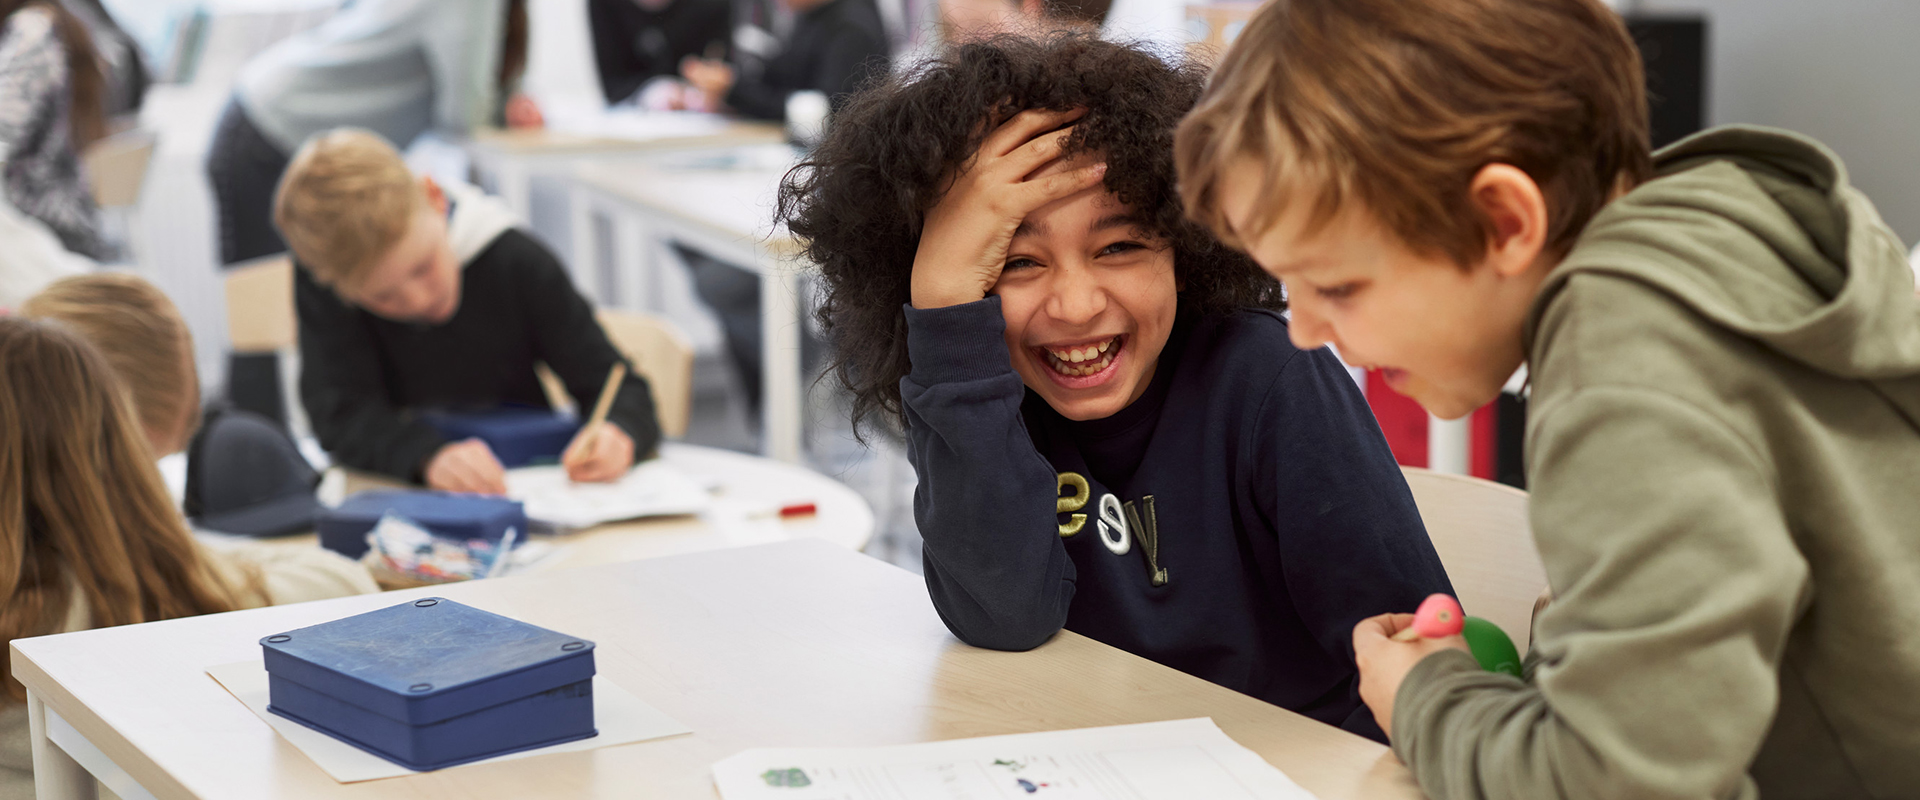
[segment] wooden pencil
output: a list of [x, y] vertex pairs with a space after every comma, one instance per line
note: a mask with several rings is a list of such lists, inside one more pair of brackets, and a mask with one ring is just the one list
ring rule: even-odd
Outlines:
[[583, 427], [573, 447], [562, 461], [571, 461], [576, 455], [576, 449], [583, 448], [588, 452], [592, 451], [594, 442], [605, 421], [611, 405], [626, 374], [626, 364], [622, 361], [617, 361], [610, 370], [606, 382], [589, 419]]

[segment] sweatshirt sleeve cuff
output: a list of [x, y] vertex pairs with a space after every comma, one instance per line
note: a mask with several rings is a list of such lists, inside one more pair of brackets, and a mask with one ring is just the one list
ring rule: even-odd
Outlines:
[[1013, 371], [1003, 334], [1005, 327], [1000, 298], [990, 296], [980, 301], [942, 308], [917, 309], [909, 305], [903, 306], [906, 321], [910, 366], [909, 379], [922, 386], [977, 380], [1003, 376]]
[[1445, 692], [1450, 688], [1444, 685], [1451, 677], [1462, 675], [1486, 675], [1471, 654], [1458, 650], [1446, 650], [1425, 657], [1412, 668], [1402, 681], [1395, 695], [1390, 738], [1395, 753], [1409, 766], [1413, 766], [1412, 755], [1417, 742], [1413, 741], [1415, 732], [1431, 726], [1424, 718], [1446, 704]]
[[413, 483], [424, 484], [426, 470], [429, 462], [448, 441], [437, 432], [421, 423], [424, 430], [407, 430], [393, 451], [392, 464], [397, 468], [384, 470], [388, 474]]

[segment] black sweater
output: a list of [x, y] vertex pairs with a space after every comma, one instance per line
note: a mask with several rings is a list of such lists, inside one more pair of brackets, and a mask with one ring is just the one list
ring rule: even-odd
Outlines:
[[1414, 609], [1429, 593], [1452, 591], [1397, 465], [1354, 382], [1329, 352], [1296, 350], [1279, 315], [1253, 310], [1199, 319], [1182, 312], [1144, 396], [1108, 419], [1069, 422], [1024, 386], [1008, 361], [998, 297], [951, 308], [906, 311], [912, 372], [900, 383], [908, 418], [910, 458], [919, 476], [914, 508], [924, 544], [925, 577], [936, 608], [956, 637], [975, 646], [1021, 651], [1043, 643], [1062, 627], [1317, 719], [1384, 741], [1358, 694], [1350, 633], [1360, 618]]
[[809, 90], [823, 92], [835, 109], [871, 75], [886, 75], [888, 51], [884, 29], [875, 0], [831, 0], [798, 16], [781, 52], [766, 63], [764, 71], [758, 76], [739, 75], [724, 101], [743, 115], [768, 120], [784, 120], [788, 95]]
[[708, 56], [711, 48], [721, 51], [716, 56], [725, 55], [730, 35], [730, 4], [725, 0], [672, 0], [658, 11], [643, 8], [633, 0], [589, 0], [588, 8], [596, 65], [605, 98], [609, 104], [624, 101], [655, 77], [677, 76], [681, 60], [689, 56]]
[[[591, 306], [574, 288], [566, 271], [549, 251], [519, 230], [506, 230], [466, 263], [462, 271], [460, 308], [446, 324], [435, 326], [390, 321], [348, 304], [296, 268], [296, 298], [302, 366], [301, 395], [313, 429], [323, 447], [342, 465], [419, 482], [426, 462], [447, 441], [415, 412], [433, 410], [482, 410], [506, 406], [549, 407], [533, 366], [545, 361], [581, 408], [591, 410], [614, 362], [622, 359], [596, 321]], [[633, 438], [636, 458], [644, 458], [656, 448], [660, 434], [650, 390], [630, 368], [607, 417]]]

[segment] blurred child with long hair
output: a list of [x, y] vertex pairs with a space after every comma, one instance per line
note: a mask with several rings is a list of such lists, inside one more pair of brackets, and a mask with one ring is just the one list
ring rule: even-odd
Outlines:
[[[268, 550], [214, 550], [197, 543], [167, 494], [129, 396], [100, 352], [63, 322], [0, 316], [0, 635], [4, 640], [368, 592], [376, 589], [360, 566], [317, 549], [273, 548], [273, 557], [259, 557]], [[9, 670], [0, 704], [0, 798], [32, 795], [32, 758], [28, 743], [24, 691]]]
[[72, 276], [53, 282], [21, 305], [19, 312], [28, 318], [58, 320], [99, 350], [132, 405], [135, 419], [151, 446], [154, 459], [181, 451], [194, 433], [201, 400], [191, 333], [171, 300], [148, 280], [127, 273], [103, 272]]

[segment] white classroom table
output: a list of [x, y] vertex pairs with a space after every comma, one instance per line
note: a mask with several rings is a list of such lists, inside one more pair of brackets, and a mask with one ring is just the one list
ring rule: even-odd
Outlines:
[[709, 147], [781, 142], [785, 131], [779, 124], [744, 120], [726, 120], [713, 131], [680, 130], [678, 125], [662, 127], [656, 135], [617, 135], [607, 132], [536, 129], [506, 129], [490, 128], [477, 130], [465, 146], [473, 168], [515, 212], [525, 217], [531, 213], [531, 183], [537, 176], [567, 177], [582, 163], [605, 163], [626, 157], [690, 147]]
[[594, 219], [603, 214], [613, 220], [612, 252], [605, 255], [619, 277], [616, 286], [595, 286], [603, 302], [619, 307], [650, 311], [658, 245], [670, 239], [760, 275], [763, 360], [763, 453], [778, 460], [797, 464], [801, 457], [801, 418], [804, 401], [800, 355], [800, 275], [807, 268], [793, 239], [771, 224], [776, 186], [791, 165], [785, 146], [760, 144], [669, 152], [615, 162], [583, 164], [574, 171], [575, 224], [574, 261], [587, 265], [601, 262], [593, 232]]
[[[226, 800], [493, 798], [645, 798], [714, 800], [711, 764], [748, 747], [865, 746], [1204, 717], [1324, 800], [1420, 798], [1406, 768], [1384, 746], [1068, 632], [1025, 654], [981, 650], [958, 644], [939, 621], [920, 578], [883, 562], [818, 541], [792, 542], [14, 640], [12, 672], [26, 687], [40, 800], [92, 798], [94, 775], [127, 800], [145, 797]], [[260, 657], [259, 637], [436, 595], [596, 642], [597, 680], [610, 681], [692, 728], [693, 734], [350, 784], [336, 783], [204, 673], [208, 667]]]
[[[714, 489], [711, 506], [697, 516], [667, 516], [614, 522], [560, 535], [535, 535], [531, 540], [553, 546], [555, 553], [532, 564], [528, 571], [540, 572], [588, 567], [670, 555], [799, 539], [817, 539], [855, 552], [865, 548], [875, 532], [875, 519], [869, 503], [850, 487], [806, 467], [739, 452], [667, 441], [660, 446], [660, 459], [683, 474]], [[336, 504], [346, 495], [371, 488], [405, 488], [388, 478], [330, 468], [319, 493], [323, 503]], [[816, 513], [782, 518], [776, 513], [782, 505], [814, 503]], [[268, 540], [289, 546], [318, 546], [317, 536], [309, 534]]]

